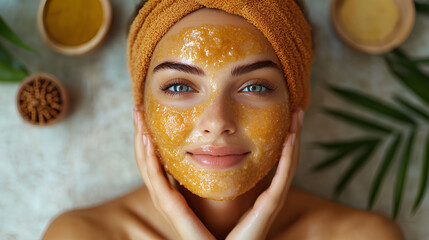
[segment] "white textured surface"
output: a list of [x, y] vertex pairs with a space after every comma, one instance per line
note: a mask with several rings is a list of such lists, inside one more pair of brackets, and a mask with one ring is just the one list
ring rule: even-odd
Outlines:
[[[120, 195], [142, 183], [134, 161], [132, 125], [132, 101], [125, 55], [127, 22], [138, 0], [112, 0], [113, 12], [113, 25], [108, 37], [102, 46], [89, 55], [77, 57], [62, 56], [50, 49], [41, 39], [37, 31], [35, 21], [39, 0], [0, 0], [0, 14], [25, 42], [36, 49], [39, 55], [26, 52], [2, 41], [7, 48], [33, 72], [50, 72], [64, 82], [71, 94], [73, 105], [70, 115], [63, 121], [51, 127], [39, 128], [25, 124], [19, 117], [15, 105], [15, 95], [19, 84], [11, 83], [0, 83], [0, 239], [39, 239], [52, 218], [67, 209], [95, 204]], [[388, 72], [381, 58], [358, 53], [348, 48], [336, 38], [329, 21], [329, 1], [306, 0], [315, 30], [316, 56], [312, 78], [312, 101], [306, 116], [301, 161], [294, 184], [329, 199], [337, 180], [348, 166], [347, 162], [318, 173], [312, 173], [309, 168], [323, 158], [325, 153], [312, 148], [308, 143], [319, 140], [343, 139], [364, 134], [321, 113], [322, 106], [345, 108], [352, 106], [342, 102], [325, 89], [325, 83], [334, 83], [357, 89], [365, 89], [372, 95], [379, 96], [389, 102], [395, 92], [415, 102], [411, 95], [398, 84]], [[408, 239], [427, 239], [429, 232], [426, 227], [429, 220], [429, 198], [426, 197], [420, 210], [413, 216], [410, 211], [417, 188], [420, 170], [419, 161], [412, 161], [406, 188], [404, 203], [397, 221], [402, 227]], [[353, 180], [339, 199], [344, 204], [365, 209], [368, 191], [379, 162], [372, 160]], [[415, 55], [429, 56], [429, 30], [429, 16], [418, 17], [412, 36], [405, 45], [407, 51]], [[391, 212], [392, 190], [395, 179], [397, 162], [390, 171], [374, 209], [387, 215]]]

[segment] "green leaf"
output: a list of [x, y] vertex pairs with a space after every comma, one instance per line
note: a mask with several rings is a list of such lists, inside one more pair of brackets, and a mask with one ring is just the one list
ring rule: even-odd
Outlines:
[[425, 111], [411, 103], [407, 101], [399, 96], [394, 96], [394, 100], [400, 104], [405, 108], [407, 109], [411, 112], [415, 114], [428, 121], [429, 121], [429, 113], [428, 115]]
[[415, 70], [420, 71], [419, 66], [420, 63], [424, 63], [425, 61], [425, 59], [412, 59], [407, 56], [400, 48], [396, 48], [389, 54], [388, 55], [391, 59], [407, 68]]
[[429, 13], [429, 4], [427, 4], [415, 2], [416, 11], [420, 12], [421, 13]]
[[15, 82], [20, 81], [27, 76], [28, 76], [28, 73], [27, 72], [20, 69], [17, 69], [8, 63], [0, 60], [0, 81], [4, 81]]
[[370, 196], [368, 202], [368, 209], [372, 208], [376, 198], [379, 191], [379, 189], [383, 182], [385, 176], [388, 170], [389, 169], [394, 158], [400, 142], [402, 137], [401, 134], [397, 134], [395, 138], [389, 146], [387, 150], [384, 158], [377, 172], [377, 174], [372, 186], [370, 193]]
[[345, 141], [324, 142], [317, 142], [313, 144], [317, 146], [317, 147], [322, 148], [328, 150], [342, 150], [351, 148], [355, 148], [362, 145], [369, 144], [379, 141], [377, 138], [359, 138], [361, 139], [357, 139]]
[[412, 150], [412, 148], [415, 136], [415, 130], [413, 129], [410, 134], [409, 138], [407, 139], [406, 146], [404, 150], [402, 158], [397, 177], [397, 180], [395, 185], [394, 196], [394, 201], [393, 216], [394, 220], [397, 217], [401, 203], [406, 178], [409, 164]]
[[370, 130], [372, 130], [384, 133], [389, 133], [393, 132], [393, 130], [384, 126], [380, 125], [382, 124], [377, 123], [373, 120], [366, 119], [360, 116], [346, 112], [328, 108], [325, 108], [324, 111], [328, 114], [345, 122], [347, 122], [359, 127]]
[[9, 52], [0, 44], [0, 61], [2, 61], [9, 64], [11, 67], [17, 70], [21, 70], [28, 74], [28, 72], [26, 68], [22, 64], [15, 60]]
[[313, 167], [312, 171], [319, 171], [331, 166], [335, 164], [341, 160], [346, 156], [359, 149], [360, 146], [359, 146], [355, 148], [347, 148], [339, 151], [338, 153], [331, 156], [324, 160], [322, 160], [322, 162]]
[[419, 69], [407, 66], [399, 61], [395, 61], [391, 58], [385, 56], [385, 60], [390, 70], [396, 77], [399, 81], [420, 98], [427, 103], [429, 103], [429, 77], [419, 70]]
[[16, 34], [9, 28], [1, 16], [0, 17], [0, 35], [9, 41], [18, 46], [32, 52], [36, 52], [34, 50], [20, 40]]
[[428, 64], [429, 62], [429, 58], [418, 58], [416, 59], [410, 59], [409, 61], [414, 64]]
[[369, 110], [374, 112], [394, 119], [398, 121], [410, 124], [415, 126], [415, 121], [399, 110], [382, 101], [361, 93], [334, 86], [330, 86], [331, 91], [332, 91], [343, 99], [356, 104]]
[[368, 160], [374, 150], [378, 144], [378, 143], [367, 147], [362, 153], [356, 156], [351, 165], [344, 175], [340, 178], [340, 180], [336, 186], [334, 194], [338, 197], [345, 188], [354, 175], [356, 174], [359, 169], [361, 169]]
[[422, 164], [420, 181], [419, 190], [416, 199], [414, 203], [413, 209], [414, 213], [420, 205], [427, 189], [427, 183], [429, 171], [429, 133], [426, 140], [426, 142], [425, 153], [423, 157], [423, 160]]

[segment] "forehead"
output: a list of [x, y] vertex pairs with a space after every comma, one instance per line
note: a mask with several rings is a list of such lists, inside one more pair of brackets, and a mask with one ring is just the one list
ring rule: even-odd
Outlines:
[[185, 60], [206, 67], [206, 66], [221, 67], [228, 63], [234, 62], [242, 59], [250, 55], [265, 55], [265, 58], [278, 62], [277, 57], [268, 41], [258, 29], [241, 17], [230, 14], [220, 10], [212, 9], [201, 9], [188, 15], [175, 24], [165, 35], [158, 44], [154, 51], [151, 63], [154, 65], [166, 60]]

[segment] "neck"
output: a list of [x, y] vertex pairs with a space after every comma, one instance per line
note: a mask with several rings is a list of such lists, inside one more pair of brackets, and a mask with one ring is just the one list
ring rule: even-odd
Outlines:
[[248, 211], [253, 205], [258, 196], [269, 186], [272, 178], [272, 174], [268, 174], [264, 179], [260, 181], [257, 185], [247, 192], [232, 200], [217, 201], [208, 199], [202, 198], [192, 193], [182, 186], [178, 186], [178, 189], [186, 199], [189, 205], [204, 224], [217, 239], [225, 239], [227, 235], [235, 226], [246, 211]]

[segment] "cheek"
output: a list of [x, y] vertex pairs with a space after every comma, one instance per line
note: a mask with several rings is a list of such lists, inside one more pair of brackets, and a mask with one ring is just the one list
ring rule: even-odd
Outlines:
[[145, 119], [148, 130], [159, 150], [165, 154], [176, 159], [183, 159], [185, 154], [181, 151], [182, 147], [186, 144], [186, 140], [193, 130], [197, 121], [201, 114], [201, 110], [204, 106], [200, 105], [190, 108], [185, 109], [162, 104], [154, 99], [152, 93], [148, 93], [145, 98]]
[[278, 155], [288, 132], [290, 121], [290, 113], [287, 103], [283, 103], [279, 104], [275, 104], [262, 108], [251, 107], [243, 104], [237, 104], [234, 111], [237, 114], [238, 124], [242, 126], [247, 137], [252, 141], [255, 146], [254, 159], [260, 159], [263, 155], [265, 159], [270, 159], [270, 155]]

